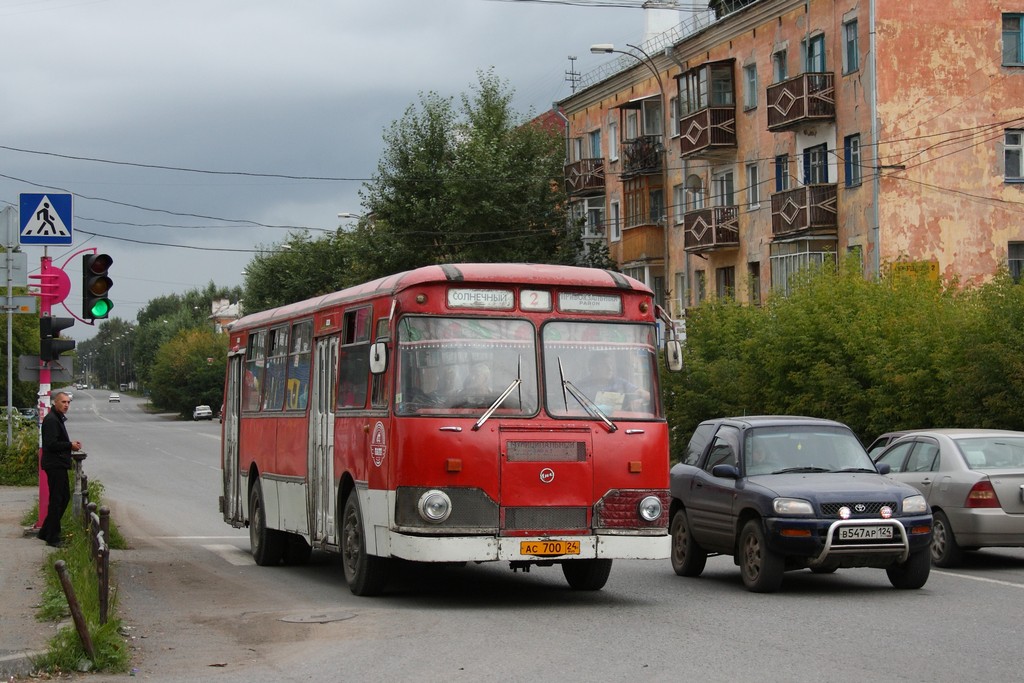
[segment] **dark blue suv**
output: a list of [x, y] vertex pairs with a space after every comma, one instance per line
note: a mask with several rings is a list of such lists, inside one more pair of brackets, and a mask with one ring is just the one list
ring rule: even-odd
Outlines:
[[709, 555], [724, 554], [733, 556], [748, 590], [774, 593], [780, 586], [784, 571], [807, 568], [817, 573], [829, 573], [844, 567], [883, 567], [895, 588], [919, 589], [929, 577], [932, 516], [925, 500], [916, 489], [882, 476], [851, 429], [839, 422], [799, 416], [753, 416], [709, 420], [700, 424], [693, 434], [683, 461], [671, 468], [671, 563], [678, 576], [700, 576]]

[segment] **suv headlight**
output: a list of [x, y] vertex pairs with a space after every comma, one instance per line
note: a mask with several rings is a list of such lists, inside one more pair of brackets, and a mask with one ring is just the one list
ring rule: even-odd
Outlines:
[[797, 515], [809, 515], [813, 514], [813, 507], [810, 502], [801, 499], [789, 498], [777, 498], [773, 500], [773, 509], [776, 514]]
[[918, 494], [909, 496], [903, 499], [902, 507], [903, 513], [915, 514], [927, 512], [928, 508], [927, 503], [923, 495]]

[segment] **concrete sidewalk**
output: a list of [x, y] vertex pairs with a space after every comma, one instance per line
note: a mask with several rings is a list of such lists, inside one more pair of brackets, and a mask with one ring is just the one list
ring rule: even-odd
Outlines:
[[37, 487], [16, 487], [0, 486], [0, 676], [5, 680], [12, 676], [24, 676], [34, 671], [33, 658], [45, 652], [50, 638], [56, 633], [56, 624], [37, 621], [36, 615], [45, 584], [42, 568], [52, 549], [22, 527], [22, 519], [31, 509], [38, 496]]

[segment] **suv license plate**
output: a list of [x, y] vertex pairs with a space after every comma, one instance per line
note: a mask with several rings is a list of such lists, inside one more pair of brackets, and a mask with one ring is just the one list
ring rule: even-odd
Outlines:
[[839, 540], [884, 540], [893, 538], [893, 530], [891, 526], [852, 526], [850, 527], [840, 527], [839, 532]]
[[520, 545], [520, 554], [524, 555], [541, 556], [580, 555], [580, 542], [575, 540], [571, 541], [559, 540], [551, 540], [549, 541], [523, 541]]

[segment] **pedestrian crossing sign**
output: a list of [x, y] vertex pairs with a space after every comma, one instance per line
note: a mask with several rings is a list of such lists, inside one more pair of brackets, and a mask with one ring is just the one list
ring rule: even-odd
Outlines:
[[65, 193], [21, 193], [20, 198], [20, 224], [19, 243], [23, 245], [69, 245], [73, 244], [72, 225], [72, 195]]

